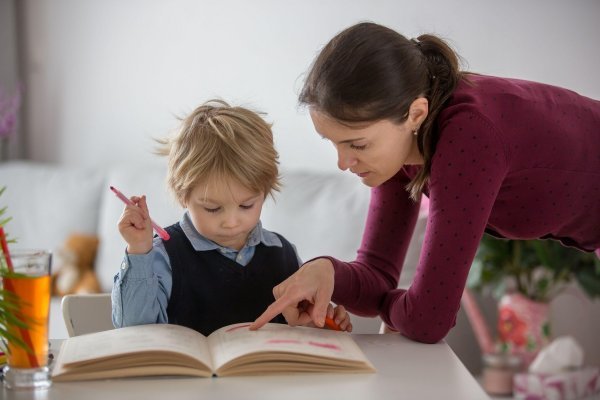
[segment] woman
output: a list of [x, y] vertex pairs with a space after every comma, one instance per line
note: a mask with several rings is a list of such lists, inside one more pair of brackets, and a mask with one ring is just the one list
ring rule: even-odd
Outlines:
[[[360, 315], [379, 316], [391, 328], [414, 340], [431, 343], [441, 340], [454, 325], [467, 275], [483, 232], [511, 239], [549, 238], [591, 253], [600, 247], [600, 103], [568, 90], [538, 83], [460, 72], [457, 55], [439, 38], [426, 34], [412, 41], [390, 29], [373, 23], [360, 23], [341, 32], [326, 45], [311, 67], [299, 100], [308, 106], [316, 131], [337, 148], [339, 169], [352, 171], [372, 188], [370, 209], [357, 259], [347, 264], [328, 256], [312, 260], [273, 290], [276, 300], [252, 326], [255, 330], [281, 311], [290, 324], [301, 324], [311, 319], [321, 327], [329, 299]], [[422, 193], [430, 198], [429, 218], [422, 250], [412, 285], [408, 290], [397, 289], [397, 282], [416, 219]]]

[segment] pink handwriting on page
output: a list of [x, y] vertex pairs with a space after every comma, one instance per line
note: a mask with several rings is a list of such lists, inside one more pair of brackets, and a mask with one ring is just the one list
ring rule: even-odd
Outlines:
[[308, 343], [309, 345], [318, 347], [325, 348], [333, 350], [340, 351], [341, 349], [340, 347], [336, 345], [331, 343], [327, 343], [310, 341]]
[[247, 324], [245, 324], [237, 326], [232, 327], [226, 330], [225, 332], [230, 332], [243, 328], [248, 328], [251, 324], [249, 323]]

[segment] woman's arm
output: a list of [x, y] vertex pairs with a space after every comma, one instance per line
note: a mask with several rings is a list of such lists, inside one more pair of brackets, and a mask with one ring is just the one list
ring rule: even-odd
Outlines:
[[388, 293], [382, 306], [381, 315], [384, 322], [413, 340], [430, 343], [434, 343], [442, 339], [454, 325], [466, 279], [482, 235], [487, 224], [499, 191], [507, 172], [507, 157], [494, 129], [486, 120], [476, 115], [464, 114], [462, 121], [455, 121], [447, 127], [439, 143], [434, 157], [429, 184], [430, 196], [430, 209], [423, 246], [413, 282], [408, 291], [397, 289]]
[[378, 187], [372, 190], [369, 210], [362, 241], [355, 261], [347, 263], [331, 258], [335, 271], [335, 287], [333, 295], [333, 301], [344, 306], [352, 312], [359, 315], [374, 316], [379, 314], [385, 295], [391, 290], [396, 288], [406, 254], [418, 216], [420, 203], [410, 199], [405, 187], [410, 180], [405, 171], [401, 170], [396, 176]]

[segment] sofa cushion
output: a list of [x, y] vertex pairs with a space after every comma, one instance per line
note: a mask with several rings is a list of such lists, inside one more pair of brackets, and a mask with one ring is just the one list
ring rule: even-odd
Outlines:
[[11, 238], [16, 238], [18, 242], [10, 247], [19, 248], [45, 248], [53, 251], [73, 233], [96, 234], [100, 204], [100, 190], [104, 183], [104, 177], [102, 173], [90, 169], [61, 167], [42, 163], [14, 161], [0, 164], [0, 187], [6, 186], [6, 190], [0, 198], [0, 207], [7, 206], [6, 214], [13, 218], [5, 227]]
[[[281, 234], [297, 247], [298, 252], [303, 261], [319, 256], [328, 255], [346, 261], [354, 260], [361, 241], [370, 199], [370, 188], [362, 184], [358, 178], [347, 173], [337, 172], [317, 172], [293, 170], [282, 173], [283, 190], [276, 194], [274, 200], [270, 198], [266, 203], [262, 215], [263, 227]], [[410, 285], [419, 257], [427, 219], [428, 201], [424, 198], [413, 236], [409, 246], [399, 283], [400, 287], [406, 288]]]
[[261, 218], [264, 228], [280, 233], [296, 246], [301, 259], [305, 261], [316, 256], [329, 255], [344, 260], [354, 260], [361, 239], [368, 208], [370, 193], [369, 188], [361, 184], [359, 180], [348, 174], [304, 171], [283, 171], [282, 176], [283, 187], [280, 193], [275, 193], [275, 199], [269, 198], [265, 203]]

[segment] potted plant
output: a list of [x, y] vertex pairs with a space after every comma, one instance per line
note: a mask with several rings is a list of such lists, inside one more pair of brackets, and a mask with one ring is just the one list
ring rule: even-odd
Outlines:
[[469, 288], [490, 293], [499, 300], [498, 324], [497, 328], [500, 350], [520, 355], [526, 365], [531, 362], [537, 353], [550, 339], [549, 302], [572, 282], [576, 282], [590, 298], [600, 297], [600, 259], [593, 253], [588, 253], [564, 246], [560, 242], [552, 240], [511, 240], [501, 239], [485, 234], [478, 249], [467, 283]]
[[[26, 324], [21, 319], [17, 318], [15, 310], [19, 310], [19, 303], [17, 298], [9, 291], [3, 288], [2, 283], [3, 278], [12, 274], [7, 267], [7, 262], [5, 252], [3, 249], [9, 243], [16, 242], [13, 240], [8, 240], [5, 235], [4, 226], [10, 221], [11, 217], [5, 217], [6, 207], [0, 207], [0, 242], [2, 242], [0, 249], [0, 366], [6, 362], [5, 349], [8, 340], [27, 350], [28, 346], [21, 339], [11, 334], [7, 328], [8, 324], [25, 328]], [[0, 197], [6, 188], [3, 186], [0, 190]]]

